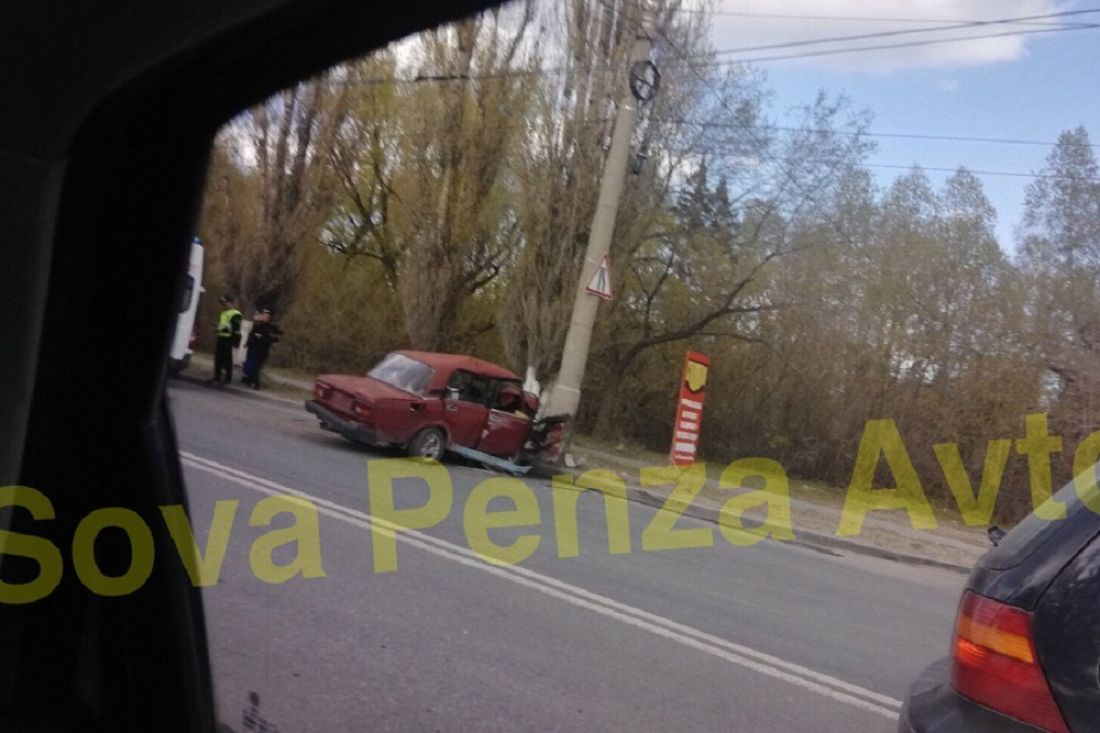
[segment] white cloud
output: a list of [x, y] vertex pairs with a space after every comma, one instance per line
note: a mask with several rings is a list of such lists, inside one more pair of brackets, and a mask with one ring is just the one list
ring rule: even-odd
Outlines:
[[[949, 0], [788, 0], [779, 4], [774, 0], [718, 0], [715, 10], [749, 14], [820, 16], [840, 17], [845, 20], [818, 20], [717, 15], [712, 17], [713, 39], [717, 49], [756, 47], [815, 39], [906, 30], [904, 35], [767, 50], [735, 55], [728, 58], [745, 58], [794, 54], [862, 46], [908, 43], [1038, 29], [1044, 26], [1032, 24], [1000, 24], [931, 32], [911, 32], [924, 27], [949, 26], [951, 21], [983, 21], [1044, 15], [1066, 9], [1055, 0], [988, 0], [965, 2]], [[979, 39], [846, 54], [813, 56], [781, 63], [831, 67], [838, 70], [877, 73], [916, 68], [946, 69], [1009, 62], [1023, 57], [1028, 41], [1044, 34]], [[1059, 19], [1050, 19], [1041, 23], [1057, 23]]]

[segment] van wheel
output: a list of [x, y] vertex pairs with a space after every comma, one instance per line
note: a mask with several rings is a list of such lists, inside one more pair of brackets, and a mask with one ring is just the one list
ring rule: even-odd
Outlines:
[[408, 456], [417, 457], [437, 462], [442, 459], [445, 448], [445, 437], [442, 431], [436, 428], [427, 428], [416, 435], [407, 447]]

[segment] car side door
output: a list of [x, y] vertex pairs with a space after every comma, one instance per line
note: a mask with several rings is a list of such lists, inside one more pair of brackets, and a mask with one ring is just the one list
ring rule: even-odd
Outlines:
[[452, 444], [459, 445], [470, 448], [477, 448], [489, 416], [487, 404], [489, 393], [489, 380], [464, 370], [455, 370], [449, 378], [443, 401], [444, 405], [443, 418]]
[[[521, 384], [494, 380], [495, 382], [486, 428], [481, 437], [478, 449], [489, 454], [506, 458], [513, 458], [519, 454], [530, 432], [531, 420], [523, 408]], [[511, 396], [506, 393], [510, 388]]]

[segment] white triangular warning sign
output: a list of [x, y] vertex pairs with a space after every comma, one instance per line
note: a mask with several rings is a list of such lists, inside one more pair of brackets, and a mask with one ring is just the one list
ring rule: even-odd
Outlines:
[[609, 256], [605, 253], [600, 265], [594, 273], [586, 289], [590, 293], [606, 300], [612, 300], [610, 264]]

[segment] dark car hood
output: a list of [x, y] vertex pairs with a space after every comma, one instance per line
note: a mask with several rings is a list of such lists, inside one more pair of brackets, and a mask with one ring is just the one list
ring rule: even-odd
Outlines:
[[317, 377], [321, 381], [341, 391], [366, 400], [395, 399], [407, 400], [412, 399], [423, 399], [423, 396], [402, 390], [373, 378], [365, 376], [328, 374]]

